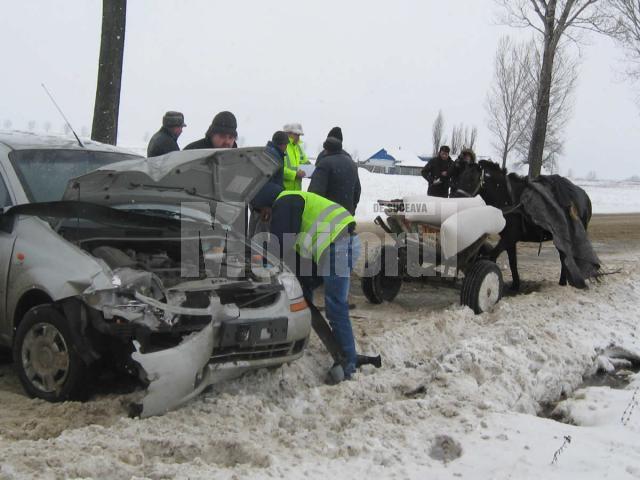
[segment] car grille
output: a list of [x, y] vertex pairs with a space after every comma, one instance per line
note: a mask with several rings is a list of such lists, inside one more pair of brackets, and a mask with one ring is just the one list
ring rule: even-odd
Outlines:
[[[295, 347], [293, 342], [268, 345], [258, 345], [243, 347], [229, 347], [214, 349], [211, 358], [211, 363], [223, 363], [237, 361], [242, 361], [257, 360], [283, 357], [293, 353], [297, 353], [302, 349], [297, 345], [301, 342], [295, 342]], [[292, 348], [295, 351], [291, 352]]]

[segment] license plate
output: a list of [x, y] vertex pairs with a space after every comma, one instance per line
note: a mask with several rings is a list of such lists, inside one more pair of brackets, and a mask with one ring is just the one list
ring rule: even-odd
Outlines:
[[238, 346], [250, 346], [285, 341], [287, 337], [288, 319], [284, 317], [266, 320], [260, 320], [243, 323], [223, 323], [221, 326], [221, 347]]

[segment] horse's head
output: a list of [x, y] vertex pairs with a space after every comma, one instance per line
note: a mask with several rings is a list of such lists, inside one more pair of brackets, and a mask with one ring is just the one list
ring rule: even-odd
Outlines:
[[456, 181], [456, 190], [452, 192], [451, 197], [473, 197], [477, 195], [483, 186], [484, 180], [484, 172], [482, 168], [479, 164], [473, 163], [465, 166], [464, 170], [459, 175]]
[[459, 176], [456, 184], [457, 190], [451, 195], [455, 197], [472, 197], [479, 195], [490, 205], [501, 205], [504, 203], [503, 194], [507, 194], [506, 181], [507, 170], [500, 167], [500, 165], [494, 162], [486, 160], [482, 160], [475, 164], [468, 165]]

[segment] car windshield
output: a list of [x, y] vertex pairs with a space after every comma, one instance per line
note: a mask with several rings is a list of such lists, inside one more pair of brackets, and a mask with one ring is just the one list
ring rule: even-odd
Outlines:
[[102, 152], [87, 150], [36, 149], [32, 150], [19, 150], [11, 152], [9, 156], [13, 166], [30, 201], [35, 202], [48, 202], [61, 200], [69, 180], [109, 164], [140, 157], [135, 155], [112, 152]]

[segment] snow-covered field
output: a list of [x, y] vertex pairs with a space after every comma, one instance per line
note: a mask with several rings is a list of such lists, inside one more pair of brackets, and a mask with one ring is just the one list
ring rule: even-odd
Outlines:
[[[355, 282], [352, 291], [357, 308], [351, 313], [360, 352], [383, 355], [383, 369], [366, 368], [351, 381], [333, 387], [322, 384], [331, 360], [314, 335], [303, 359], [275, 371], [258, 371], [218, 386], [181, 409], [163, 416], [143, 420], [127, 418], [128, 395], [100, 394], [87, 403], [68, 402], [56, 405], [26, 397], [8, 361], [0, 362], [0, 479], [44, 478], [259, 479], [275, 478], [340, 479], [558, 479], [640, 479], [640, 375], [632, 376], [630, 385], [618, 391], [605, 387], [580, 388], [584, 376], [625, 363], [624, 357], [640, 364], [640, 275], [635, 267], [640, 259], [638, 244], [625, 249], [602, 244], [605, 269], [622, 271], [585, 291], [558, 287], [558, 255], [548, 246], [536, 257], [537, 247], [523, 247], [520, 266], [528, 293], [503, 299], [493, 312], [477, 316], [458, 305], [458, 291], [431, 285], [407, 284], [394, 302], [377, 306], [366, 304]], [[360, 169], [363, 197], [357, 213], [361, 222], [375, 218], [374, 201], [427, 191], [421, 177], [372, 174]], [[596, 213], [640, 212], [640, 185], [629, 182], [577, 182], [589, 192]], [[571, 425], [536, 416], [544, 405], [567, 396], [555, 409]]]
[[[362, 188], [362, 197], [356, 213], [358, 221], [372, 221], [381, 212], [376, 209], [378, 199], [387, 199], [401, 198], [406, 195], [417, 194], [426, 194], [427, 188], [427, 182], [421, 177], [416, 176], [375, 174], [361, 168], [359, 172]], [[640, 182], [589, 181], [581, 180], [574, 180], [574, 182], [586, 190], [591, 199], [594, 213], [598, 214], [611, 213], [630, 213], [640, 212]]]
[[[456, 304], [456, 291], [420, 288], [406, 289], [394, 303], [372, 308], [357, 298], [358, 307], [353, 313], [356, 335], [362, 353], [381, 352], [385, 362], [382, 370], [367, 369], [350, 381], [330, 388], [321, 381], [331, 361], [314, 336], [309, 350], [301, 360], [278, 371], [260, 371], [221, 385], [180, 410], [161, 417], [139, 420], [126, 418], [123, 396], [106, 395], [85, 404], [69, 403], [54, 405], [26, 399], [8, 369], [0, 370], [0, 478], [175, 478], [230, 479], [253, 478], [378, 478], [563, 479], [640, 478], [640, 411], [632, 412], [626, 425], [620, 422], [626, 407], [633, 404], [635, 384], [623, 391], [597, 387], [578, 392], [560, 407], [577, 425], [568, 425], [535, 416], [541, 404], [571, 393], [581, 382], [583, 375], [610, 364], [606, 356], [640, 356], [639, 332], [640, 274], [633, 268], [640, 254], [609, 255], [607, 266], [624, 270], [585, 292], [556, 286], [558, 266], [555, 260], [526, 272], [534, 293], [504, 299], [494, 312], [478, 316]], [[436, 294], [447, 307], [430, 311], [411, 305], [428, 302]], [[551, 460], [568, 434], [572, 440], [553, 466]]]

